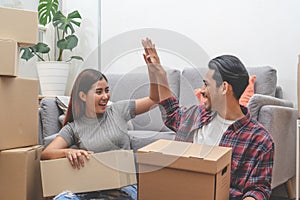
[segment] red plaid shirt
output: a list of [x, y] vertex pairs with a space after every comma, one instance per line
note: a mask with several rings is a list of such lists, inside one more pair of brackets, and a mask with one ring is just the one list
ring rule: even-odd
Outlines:
[[[242, 110], [245, 115], [243, 118], [236, 121], [225, 131], [218, 146], [231, 147], [232, 149], [231, 177], [230, 192], [230, 199], [242, 199], [249, 196], [259, 200], [266, 200], [270, 198], [271, 190], [271, 182], [273, 162], [274, 152], [274, 145], [272, 137], [264, 127], [257, 121], [251, 118], [247, 108], [241, 106]], [[179, 107], [178, 101], [174, 96], [159, 103], [163, 119], [167, 127], [176, 132], [175, 140], [182, 141], [193, 142], [194, 134], [194, 130], [202, 127], [210, 122], [216, 114], [215, 112], [210, 112], [206, 111], [204, 105], [195, 105], [189, 108]]]

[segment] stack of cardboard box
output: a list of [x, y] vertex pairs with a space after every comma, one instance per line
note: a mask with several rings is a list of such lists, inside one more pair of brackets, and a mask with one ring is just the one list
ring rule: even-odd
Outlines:
[[42, 198], [40, 171], [40, 156], [42, 148], [38, 143], [38, 80], [34, 79], [26, 79], [18, 77], [19, 59], [19, 47], [31, 46], [37, 43], [38, 27], [38, 21], [37, 12], [6, 8], [0, 8], [0, 79], [0, 199], [28, 199], [33, 200]]

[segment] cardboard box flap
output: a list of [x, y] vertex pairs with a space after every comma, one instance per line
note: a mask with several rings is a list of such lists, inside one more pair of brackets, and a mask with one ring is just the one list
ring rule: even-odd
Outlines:
[[21, 153], [26, 152], [37, 151], [37, 150], [42, 148], [42, 146], [40, 145], [34, 145], [36, 146], [32, 146], [19, 148], [10, 149], [1, 151], [3, 153], [16, 153], [20, 152]]
[[164, 167], [168, 167], [199, 172], [210, 173], [215, 173], [223, 169], [228, 163], [226, 161], [230, 158], [231, 160], [231, 148], [222, 147], [216, 146], [202, 145], [198, 144], [175, 141], [167, 140], [159, 140], [151, 144], [138, 150], [137, 157], [137, 162], [147, 164]]
[[[44, 196], [53, 196], [58, 194], [65, 190], [69, 190], [76, 193], [118, 188], [136, 183], [136, 178], [134, 161], [134, 157], [132, 151], [118, 150], [116, 151], [112, 151], [94, 154], [91, 155], [90, 160], [86, 161], [85, 166], [79, 170], [73, 169], [68, 160], [65, 158], [41, 161], [42, 183]], [[56, 173], [56, 177], [52, 175]]]

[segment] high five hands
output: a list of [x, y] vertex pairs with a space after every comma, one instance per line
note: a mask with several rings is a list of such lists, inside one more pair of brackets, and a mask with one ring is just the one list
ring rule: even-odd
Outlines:
[[147, 38], [141, 41], [144, 48], [145, 52], [143, 55], [145, 61], [148, 67], [150, 82], [155, 84], [157, 87], [157, 92], [155, 89], [151, 92], [150, 90], [150, 94], [158, 93], [160, 101], [172, 97], [172, 93], [169, 86], [167, 78], [167, 74], [160, 62], [160, 60], [156, 50], [155, 46], [149, 38]]
[[160, 61], [159, 57], [155, 48], [155, 44], [153, 44], [151, 40], [148, 38], [142, 40], [142, 44], [144, 48], [145, 52], [143, 55], [145, 61], [147, 65], [152, 64], [156, 65], [160, 65]]

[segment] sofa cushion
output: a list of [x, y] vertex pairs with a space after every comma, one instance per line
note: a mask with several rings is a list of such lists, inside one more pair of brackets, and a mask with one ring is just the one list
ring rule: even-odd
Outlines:
[[44, 138], [54, 134], [58, 132], [61, 128], [61, 124], [59, 120], [59, 116], [64, 113], [59, 109], [59, 108], [56, 103], [55, 98], [51, 98], [48, 97], [44, 98], [43, 98], [40, 103], [40, 110], [39, 108], [40, 116], [40, 120], [42, 123], [41, 129], [42, 133], [42, 136], [40, 137]]
[[[111, 100], [115, 102], [116, 101], [127, 99], [136, 99], [146, 97], [149, 95], [149, 91], [150, 87], [148, 75], [147, 68], [140, 68], [125, 74], [115, 74], [117, 73], [110, 74], [106, 74], [111, 92]], [[137, 116], [131, 120], [133, 125], [134, 130], [141, 130], [164, 131], [170, 131], [163, 123], [160, 111], [157, 107], [148, 112]], [[166, 70], [168, 78], [170, 87], [175, 96], [179, 96], [180, 73], [177, 69]]]
[[248, 67], [247, 69], [250, 75], [256, 75], [256, 79], [254, 88], [255, 94], [262, 94], [271, 96], [275, 96], [277, 81], [277, 70], [269, 66], [262, 66], [260, 67]]

